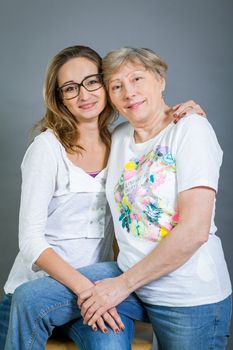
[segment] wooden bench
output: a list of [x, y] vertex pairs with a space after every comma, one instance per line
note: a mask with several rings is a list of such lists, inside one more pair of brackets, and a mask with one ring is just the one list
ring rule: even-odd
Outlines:
[[[135, 334], [132, 346], [132, 350], [150, 350], [152, 345], [152, 329], [150, 325], [142, 322], [136, 321], [135, 328]], [[47, 344], [46, 349], [47, 350], [79, 350], [79, 347], [74, 344], [71, 340], [62, 338], [57, 339], [55, 338], [50, 338]]]

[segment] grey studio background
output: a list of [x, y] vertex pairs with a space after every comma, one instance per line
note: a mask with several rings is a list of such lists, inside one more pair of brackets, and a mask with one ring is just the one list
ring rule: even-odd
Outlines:
[[[224, 151], [224, 162], [221, 170], [217, 206], [216, 220], [231, 275], [233, 274], [232, 236], [233, 218], [232, 212], [233, 202], [232, 174], [233, 168], [232, 107], [233, 67], [232, 22], [233, 0], [143, 0], [120, 0], [116, 1], [106, 0], [39, 0], [0, 0], [0, 41], [1, 45], [0, 74], [0, 157], [1, 170], [0, 191], [1, 196], [0, 209], [1, 232], [0, 239], [0, 296], [3, 296], [3, 286], [18, 250], [17, 232], [21, 177], [20, 172], [20, 163], [30, 140], [29, 132], [34, 123], [41, 118], [44, 112], [42, 89], [44, 74], [48, 60], [64, 47], [76, 44], [83, 44], [93, 47], [102, 55], [115, 48], [125, 46], [149, 47], [155, 50], [168, 62], [169, 68], [167, 81], [166, 100], [171, 105], [192, 98], [202, 106], [215, 129], [220, 143]], [[233, 339], [229, 348], [233, 350]]]

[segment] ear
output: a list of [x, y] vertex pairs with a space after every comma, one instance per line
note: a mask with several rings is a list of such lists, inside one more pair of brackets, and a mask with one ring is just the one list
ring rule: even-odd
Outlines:
[[166, 83], [165, 78], [163, 77], [161, 77], [161, 91], [164, 92], [165, 91]]

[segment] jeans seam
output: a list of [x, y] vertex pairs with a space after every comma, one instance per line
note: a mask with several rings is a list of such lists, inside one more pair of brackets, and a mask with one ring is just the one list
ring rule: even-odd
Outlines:
[[29, 350], [32, 350], [35, 342], [36, 337], [38, 334], [38, 326], [39, 324], [49, 313], [59, 309], [65, 307], [72, 305], [76, 305], [74, 302], [66, 301], [66, 303], [61, 303], [50, 306], [41, 312], [35, 320], [34, 323], [34, 330], [33, 330], [29, 340]]
[[75, 331], [77, 330], [71, 326], [71, 332], [73, 332], [76, 336], [77, 337], [79, 338], [80, 342], [81, 343], [77, 345], [81, 346], [82, 350], [88, 350], [83, 342], [82, 337], [80, 337], [79, 333]]
[[214, 321], [213, 333], [212, 338], [212, 343], [209, 348], [209, 350], [214, 350], [216, 334], [217, 323], [219, 323], [218, 316], [219, 315], [216, 315]]

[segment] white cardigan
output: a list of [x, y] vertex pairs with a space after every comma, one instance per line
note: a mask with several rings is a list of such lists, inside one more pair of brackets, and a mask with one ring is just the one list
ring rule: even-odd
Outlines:
[[65, 150], [51, 130], [47, 130], [36, 137], [26, 152], [21, 166], [22, 174], [22, 185], [19, 222], [19, 245], [20, 251], [17, 256], [5, 286], [5, 293], [13, 293], [16, 287], [25, 282], [46, 275], [34, 263], [45, 249], [51, 247], [70, 264], [76, 268], [98, 262], [112, 259], [112, 240], [114, 231], [110, 211], [106, 201], [105, 188], [107, 169], [102, 170], [96, 177], [92, 177], [83, 170], [72, 163], [68, 158]]

